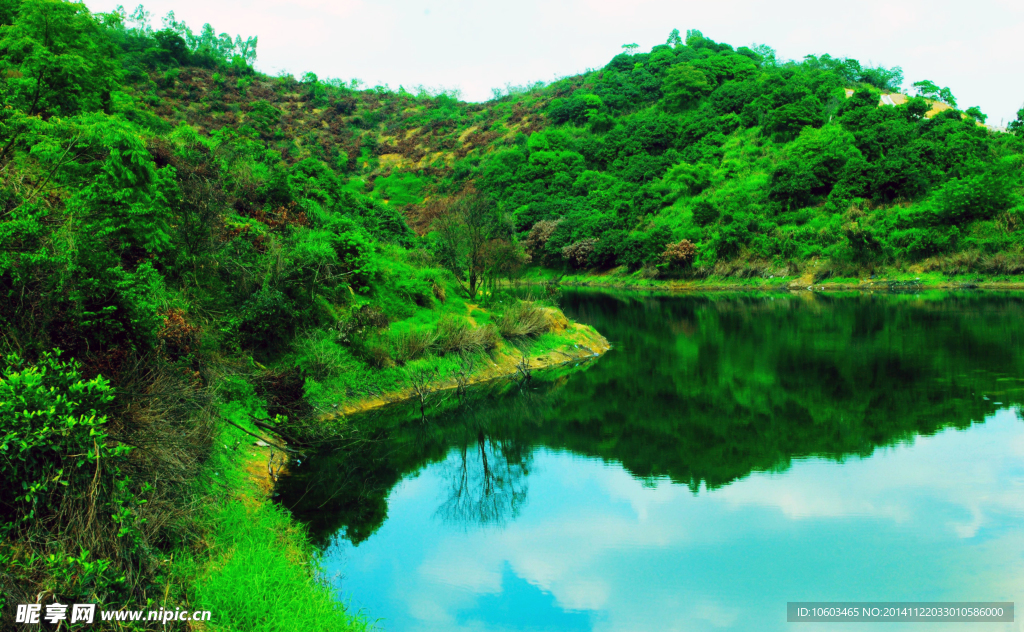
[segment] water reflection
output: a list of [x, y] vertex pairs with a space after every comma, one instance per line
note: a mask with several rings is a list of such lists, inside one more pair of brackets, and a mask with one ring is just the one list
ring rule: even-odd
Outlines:
[[528, 465], [529, 455], [524, 455], [522, 447], [486, 435], [480, 430], [475, 446], [463, 445], [456, 448], [440, 466], [442, 473], [447, 485], [447, 499], [438, 507], [437, 514], [445, 523], [465, 526], [470, 524], [503, 525], [517, 516], [527, 493], [526, 477], [529, 472]]
[[603, 330], [616, 349], [594, 365], [564, 369], [527, 389], [504, 383], [475, 391], [469, 403], [440, 402], [426, 425], [415, 410], [393, 409], [361, 421], [365, 440], [304, 463], [283, 490], [287, 502], [327, 549], [327, 566], [347, 595], [396, 630], [463, 629], [472, 630], [579, 629], [622, 630], [783, 629], [787, 600], [1014, 600], [1023, 584], [1024, 436], [1012, 406], [1021, 403], [1020, 302], [1016, 297], [970, 296], [807, 298], [733, 297], [637, 298], [579, 294], [567, 297], [566, 310]]

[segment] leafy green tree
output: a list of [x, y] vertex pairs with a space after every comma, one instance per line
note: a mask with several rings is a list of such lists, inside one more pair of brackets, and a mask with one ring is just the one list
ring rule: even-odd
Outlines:
[[55, 0], [24, 0], [14, 24], [0, 30], [0, 106], [14, 110], [1, 121], [0, 137], [8, 138], [0, 150], [0, 163], [7, 159], [17, 140], [30, 124], [30, 117], [70, 116], [80, 112], [109, 109], [111, 95], [118, 78], [117, 53], [85, 5]]
[[750, 49], [760, 58], [763, 65], [771, 68], [778, 65], [777, 55], [777, 51], [766, 44], [755, 44]]
[[496, 265], [493, 261], [503, 261], [505, 257], [491, 256], [495, 248], [490, 243], [497, 239], [508, 239], [511, 235], [511, 226], [503, 218], [495, 204], [482, 193], [467, 192], [445, 203], [432, 226], [437, 234], [435, 252], [442, 265], [453, 273], [470, 300], [474, 300], [480, 285], [486, 281], [488, 270], [505, 271], [501, 265]]
[[696, 67], [688, 63], [684, 63], [671, 67], [667, 73], [663, 88], [664, 100], [664, 106], [669, 111], [678, 112], [695, 107], [701, 98], [711, 93], [714, 88], [706, 74]]
[[939, 88], [933, 81], [927, 80], [922, 80], [912, 84], [918, 95], [943, 102], [952, 107], [956, 108], [956, 100], [951, 91], [948, 87]]
[[1024, 108], [1022, 108], [1017, 111], [1016, 119], [1010, 122], [1007, 127], [1008, 131], [1019, 137], [1024, 137]]
[[704, 44], [705, 39], [701, 31], [696, 29], [688, 29], [686, 32], [685, 45], [692, 48], [697, 48]]
[[938, 100], [940, 89], [932, 80], [922, 80], [913, 83], [912, 86], [920, 97], [921, 96]]
[[735, 80], [740, 81], [753, 77], [757, 71], [756, 64], [748, 57], [741, 55], [720, 53], [720, 54], [691, 62], [693, 66], [703, 71], [709, 80], [713, 80], [716, 84], [720, 85], [726, 82]]
[[18, 14], [22, 0], [0, 0], [0, 26], [5, 26], [13, 24]]
[[680, 47], [684, 45], [682, 38], [678, 29], [673, 29], [670, 33], [666, 42], [666, 44], [675, 48]]
[[951, 91], [948, 87], [943, 87], [939, 92], [939, 100], [940, 100], [954, 108], [957, 106], [957, 102]]
[[974, 119], [978, 122], [984, 124], [988, 117], [981, 110], [979, 106], [973, 106], [964, 111], [964, 113]]

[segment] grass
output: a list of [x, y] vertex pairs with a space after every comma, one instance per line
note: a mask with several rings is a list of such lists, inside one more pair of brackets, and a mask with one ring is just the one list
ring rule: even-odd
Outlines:
[[[308, 630], [348, 632], [369, 629], [365, 619], [348, 613], [337, 599], [332, 587], [323, 579], [318, 558], [302, 526], [295, 522], [286, 510], [270, 501], [266, 478], [262, 485], [252, 472], [266, 471], [267, 450], [253, 447], [254, 438], [231, 425], [222, 424], [223, 430], [215, 443], [216, 447], [197, 486], [204, 491], [206, 499], [198, 513], [197, 524], [203, 532], [203, 548], [197, 553], [195, 547], [178, 551], [175, 556], [172, 575], [179, 583], [194, 585], [190, 608], [212, 611], [209, 629], [248, 632], [304, 632]], [[263, 434], [249, 423], [249, 414], [266, 415], [262, 403], [247, 384], [236, 382], [232, 385], [240, 390], [221, 406], [221, 413], [225, 418], [258, 434]]]
[[444, 355], [453, 353], [468, 354], [495, 349], [500, 341], [500, 337], [496, 328], [491, 325], [475, 327], [465, 318], [445, 316], [438, 321], [436, 328], [436, 342], [435, 347], [440, 354]]
[[550, 326], [546, 312], [543, 308], [530, 301], [518, 301], [507, 307], [502, 315], [498, 318], [497, 327], [503, 338], [510, 339], [529, 337], [535, 337], [550, 330]]
[[329, 585], [320, 578], [318, 561], [311, 550], [304, 531], [295, 524], [287, 511], [267, 501], [257, 502], [235, 499], [217, 507], [211, 514], [211, 523], [216, 525], [212, 540], [214, 550], [223, 551], [210, 561], [211, 572], [199, 582], [196, 592], [197, 603], [214, 614], [215, 628], [245, 631], [304, 632], [311, 630], [366, 630], [368, 625], [361, 618], [350, 616], [335, 598]]

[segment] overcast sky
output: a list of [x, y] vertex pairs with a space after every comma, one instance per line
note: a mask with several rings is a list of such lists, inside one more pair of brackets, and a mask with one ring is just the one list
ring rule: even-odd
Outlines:
[[[369, 84], [458, 88], [466, 100], [487, 100], [492, 88], [549, 79], [603, 66], [626, 43], [638, 43], [643, 51], [664, 42], [672, 29], [700, 29], [708, 38], [738, 46], [765, 42], [789, 60], [825, 53], [904, 69], [905, 85], [925, 78], [951, 88], [962, 108], [979, 104], [993, 125], [1013, 119], [1024, 101], [1024, 3], [1020, 0], [979, 0], [969, 3], [946, 0], [853, 0], [841, 3], [799, 0], [524, 0], [497, 2], [470, 0], [149, 0], [146, 5], [159, 29], [161, 17], [171, 10], [196, 31], [207, 21], [219, 32], [259, 36], [257, 68], [272, 75], [284, 70], [298, 76], [311, 70], [321, 77], [358, 78]], [[117, 0], [85, 0], [92, 11], [112, 11]]]

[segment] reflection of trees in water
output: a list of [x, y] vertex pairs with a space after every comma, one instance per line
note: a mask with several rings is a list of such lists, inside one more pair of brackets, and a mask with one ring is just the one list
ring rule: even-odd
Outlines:
[[1024, 308], [1023, 297], [955, 296], [928, 301], [903, 297], [678, 297], [662, 299], [577, 295], [563, 301], [571, 315], [600, 329], [616, 347], [589, 370], [552, 383], [536, 378], [522, 388], [505, 382], [470, 390], [465, 399], [437, 399], [423, 422], [418, 407], [392, 407], [378, 416], [356, 420], [361, 436], [374, 439], [303, 463], [292, 481], [282, 481], [282, 494], [315, 535], [343, 529], [356, 544], [372, 534], [386, 518], [388, 493], [404, 476], [434, 464], [443, 464], [449, 490], [437, 516], [458, 524], [502, 524], [514, 517], [525, 501], [529, 454], [539, 445], [618, 462], [637, 478], [667, 477], [694, 490], [723, 486], [756, 470], [782, 471], [797, 457], [813, 456], [837, 459], [869, 455], [878, 447], [982, 420], [999, 407], [1024, 403], [1024, 339], [1019, 334]]
[[307, 525], [315, 543], [324, 546], [337, 531], [357, 545], [374, 533], [387, 518], [387, 496], [403, 477], [433, 463], [440, 463], [448, 483], [448, 495], [435, 514], [447, 523], [469, 527], [475, 524], [502, 525], [515, 518], [527, 497], [527, 479], [538, 426], [550, 416], [551, 392], [567, 384], [563, 378], [547, 383], [535, 381], [533, 386], [501, 381], [469, 389], [464, 398], [447, 397], [424, 422], [417, 402], [395, 405], [358, 418], [362, 440], [327, 448], [320, 454], [292, 468], [292, 473], [278, 484], [284, 504]]
[[503, 440], [487, 436], [480, 430], [476, 442], [471, 445], [464, 444], [455, 449], [442, 465], [443, 475], [448, 483], [448, 497], [437, 510], [436, 514], [447, 524], [459, 524], [465, 527], [476, 524], [502, 526], [516, 517], [527, 496], [526, 478], [529, 472], [529, 455], [524, 457], [524, 451], [511, 440]]

